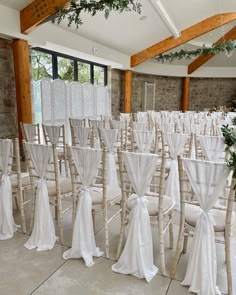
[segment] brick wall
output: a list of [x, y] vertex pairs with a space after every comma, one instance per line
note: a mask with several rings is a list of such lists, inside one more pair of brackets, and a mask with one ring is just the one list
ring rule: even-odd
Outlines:
[[[151, 83], [155, 83], [156, 87], [155, 96], [155, 110], [159, 111], [162, 110], [181, 110], [181, 105], [183, 82], [183, 78], [179, 77], [172, 77], [149, 75], [137, 73], [133, 73], [132, 96], [132, 111], [135, 112], [143, 110], [143, 106], [145, 82]], [[232, 100], [236, 98], [236, 78], [191, 78], [190, 83], [190, 94], [189, 109], [192, 110], [205, 110], [203, 109], [222, 105], [231, 106]], [[116, 116], [120, 110], [123, 110], [123, 87], [124, 89], [123, 71], [119, 70], [112, 70], [111, 76], [112, 86], [112, 111]]]
[[0, 38], [0, 137], [14, 137], [18, 135], [17, 120], [16, 97], [15, 87], [14, 72], [14, 66], [12, 45], [12, 41]]

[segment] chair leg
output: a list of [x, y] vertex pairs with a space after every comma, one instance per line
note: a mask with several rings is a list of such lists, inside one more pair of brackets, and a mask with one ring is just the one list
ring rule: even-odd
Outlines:
[[174, 280], [175, 276], [177, 267], [183, 246], [182, 247], [183, 242], [184, 232], [184, 226], [180, 224], [178, 238], [176, 248], [174, 260], [172, 265], [171, 274], [171, 278], [173, 278]]
[[232, 278], [231, 262], [231, 258], [230, 241], [230, 236], [229, 238], [225, 238], [225, 255], [226, 265], [227, 281], [228, 291], [228, 295], [233, 295]]
[[125, 227], [127, 223], [127, 222], [126, 206], [122, 204], [121, 218], [121, 224], [120, 235], [117, 249], [116, 260], [118, 260], [121, 254], [121, 251], [123, 243], [125, 232]]
[[96, 213], [95, 215], [95, 211], [96, 210], [92, 209], [92, 214], [93, 228], [95, 234], [95, 217]]
[[169, 237], [170, 249], [173, 249], [173, 227], [172, 216], [172, 212], [169, 216], [169, 220], [171, 220], [171, 222], [169, 226]]
[[19, 192], [20, 204], [20, 211], [21, 217], [22, 229], [23, 233], [26, 233], [27, 232], [26, 225], [25, 212], [24, 207], [24, 203], [23, 192], [21, 191]]
[[57, 218], [58, 216], [57, 220], [59, 233], [60, 239], [60, 243], [63, 244], [64, 244], [64, 236], [63, 221], [62, 204], [61, 200], [60, 198], [57, 202]]
[[104, 222], [105, 238], [105, 248], [106, 258], [109, 258], [109, 238], [108, 223], [108, 216], [107, 207], [105, 204], [104, 209]]
[[32, 195], [33, 196], [32, 199], [32, 207], [31, 214], [30, 223], [30, 227], [29, 232], [31, 233], [33, 229], [34, 221], [35, 212], [36, 200], [36, 191], [33, 189], [31, 189]]
[[162, 217], [158, 216], [158, 229], [159, 239], [160, 251], [161, 267], [161, 271], [163, 276], [166, 276], [166, 270], [165, 261], [165, 257], [164, 240], [163, 227], [163, 223], [161, 218]]
[[182, 252], [184, 255], [187, 251], [188, 240], [188, 236], [186, 233], [184, 236], [183, 250]]

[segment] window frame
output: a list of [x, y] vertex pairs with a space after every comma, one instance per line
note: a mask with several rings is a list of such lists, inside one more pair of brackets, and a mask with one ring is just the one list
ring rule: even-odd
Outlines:
[[83, 63], [89, 64], [90, 66], [90, 83], [94, 85], [94, 66], [96, 66], [104, 68], [104, 86], [107, 86], [108, 78], [108, 67], [105, 65], [90, 61], [79, 58], [61, 53], [42, 48], [38, 47], [33, 47], [32, 46], [31, 51], [33, 50], [45, 53], [52, 55], [52, 72], [53, 80], [58, 79], [58, 62], [57, 58], [60, 57], [68, 59], [73, 60], [74, 68], [74, 81], [79, 81], [78, 78], [78, 62]]

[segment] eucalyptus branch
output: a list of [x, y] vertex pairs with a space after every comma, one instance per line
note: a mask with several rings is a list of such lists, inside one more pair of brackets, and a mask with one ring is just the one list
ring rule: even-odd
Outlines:
[[70, 4], [69, 8], [57, 7], [57, 13], [53, 21], [55, 23], [60, 24], [63, 20], [67, 19], [68, 23], [68, 26], [71, 26], [73, 22], [76, 26], [76, 28], [83, 24], [81, 16], [81, 12], [86, 12], [94, 16], [100, 11], [104, 11], [105, 18], [108, 18], [111, 11], [118, 11], [120, 14], [124, 11], [134, 11], [140, 14], [141, 12], [141, 0], [87, 0], [83, 0], [77, 1], [73, 0], [69, 0]]
[[163, 63], [166, 62], [170, 62], [170, 63], [175, 60], [179, 60], [184, 58], [189, 59], [197, 57], [201, 55], [211, 55], [211, 54], [215, 55], [220, 53], [221, 52], [226, 52], [224, 53], [229, 54], [234, 50], [236, 50], [236, 40], [230, 40], [223, 43], [218, 44], [214, 44], [210, 47], [206, 47], [204, 46], [195, 50], [190, 50], [190, 51], [183, 49], [179, 51], [175, 52], [171, 52], [167, 54], [160, 54], [159, 56], [155, 57], [154, 58], [154, 59]]

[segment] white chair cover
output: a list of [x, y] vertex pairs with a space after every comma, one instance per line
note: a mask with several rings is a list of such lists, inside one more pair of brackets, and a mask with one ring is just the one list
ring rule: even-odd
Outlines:
[[105, 146], [107, 147], [108, 155], [108, 163], [107, 168], [108, 166], [107, 181], [107, 185], [112, 187], [116, 187], [119, 188], [119, 183], [117, 173], [117, 168], [114, 151], [114, 146], [117, 139], [119, 129], [101, 129], [102, 138], [103, 138]]
[[13, 237], [14, 233], [17, 229], [17, 227], [14, 222], [13, 216], [12, 199], [12, 192], [10, 179], [9, 174], [11, 168], [9, 165], [10, 160], [10, 156], [13, 150], [13, 145], [11, 140], [6, 139], [4, 140], [0, 140], [0, 168], [2, 172], [0, 182], [0, 240], [4, 240], [9, 239]]
[[140, 130], [133, 130], [133, 133], [135, 141], [137, 145], [139, 153], [140, 152], [150, 152], [151, 146], [153, 144], [154, 140], [154, 132], [150, 131]]
[[190, 286], [189, 291], [201, 295], [212, 295], [221, 294], [216, 284], [217, 266], [214, 227], [214, 220], [210, 211], [216, 203], [219, 196], [222, 191], [229, 173], [229, 169], [224, 163], [216, 163], [203, 161], [199, 161], [187, 159], [183, 159], [183, 165], [189, 179], [194, 192], [200, 205], [202, 212], [199, 216], [194, 233], [193, 244], [189, 254], [189, 259], [186, 274], [182, 285]]
[[223, 154], [225, 146], [223, 137], [215, 136], [198, 136], [197, 138], [199, 141], [202, 149], [208, 161], [224, 161], [224, 156]]
[[45, 178], [46, 171], [48, 164], [52, 151], [52, 147], [47, 145], [40, 145], [26, 142], [25, 146], [35, 169], [36, 174], [39, 176], [39, 180], [37, 181], [36, 196], [35, 210], [34, 223], [33, 230], [30, 237], [25, 245], [26, 248], [31, 249], [37, 248], [37, 251], [41, 251], [48, 250], [53, 248], [56, 241], [55, 229], [49, 203], [49, 199], [47, 185]]
[[90, 129], [91, 128], [87, 127], [74, 126], [73, 129], [75, 137], [78, 139], [79, 145], [81, 147], [86, 147], [88, 144], [88, 139], [90, 131]]
[[175, 207], [176, 209], [180, 209], [180, 197], [179, 180], [179, 176], [178, 165], [177, 156], [183, 153], [185, 144], [187, 140], [188, 136], [187, 134], [173, 133], [163, 133], [164, 139], [168, 146], [169, 151], [171, 159], [170, 170], [166, 183], [165, 192], [166, 195], [170, 196], [175, 203]]
[[164, 132], [169, 132], [174, 133], [175, 131], [175, 124], [173, 123], [169, 123], [159, 124], [158, 122], [158, 125], [161, 131]]
[[112, 266], [112, 271], [124, 274], [131, 274], [139, 278], [145, 278], [149, 282], [154, 277], [158, 270], [153, 261], [153, 250], [152, 235], [149, 215], [146, 203], [147, 201], [144, 196], [148, 189], [150, 184], [156, 167], [158, 156], [154, 154], [144, 154], [123, 152], [124, 160], [128, 175], [136, 194], [130, 196], [127, 202], [131, 202], [132, 208], [130, 215], [129, 228], [126, 243], [123, 251], [117, 263]]
[[148, 130], [148, 126], [147, 122], [134, 122], [132, 123], [133, 127], [133, 130]]
[[46, 125], [44, 126], [51, 144], [53, 144], [57, 145], [59, 140], [60, 134], [60, 132], [61, 126], [50, 126]]
[[72, 248], [63, 253], [63, 259], [76, 258], [83, 258], [87, 267], [94, 265], [93, 256], [100, 257], [103, 253], [96, 247], [93, 226], [92, 215], [91, 213], [92, 209], [91, 188], [90, 188], [97, 173], [99, 165], [101, 160], [102, 150], [88, 148], [72, 147], [71, 150], [72, 156], [74, 160], [76, 168], [79, 174], [82, 183], [82, 187], [80, 192], [78, 205], [76, 215], [73, 231], [72, 242]]
[[126, 127], [126, 121], [114, 120], [109, 121], [111, 122], [111, 128], [116, 129], [125, 129]]
[[35, 140], [35, 126], [30, 124], [23, 124], [26, 137], [27, 141], [30, 142], [34, 142]]

